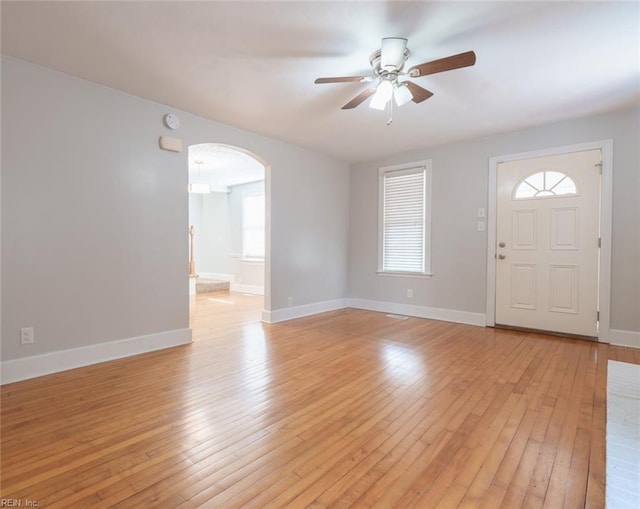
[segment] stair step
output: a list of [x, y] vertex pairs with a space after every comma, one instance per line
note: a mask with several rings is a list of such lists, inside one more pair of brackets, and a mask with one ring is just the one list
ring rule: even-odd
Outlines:
[[227, 281], [222, 281], [198, 278], [196, 285], [196, 294], [213, 292], [220, 291], [229, 291], [230, 287], [230, 283]]

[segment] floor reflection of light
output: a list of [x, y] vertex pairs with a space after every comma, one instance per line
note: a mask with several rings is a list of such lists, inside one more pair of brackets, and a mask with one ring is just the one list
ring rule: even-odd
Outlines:
[[250, 391], [257, 393], [263, 391], [266, 386], [271, 379], [268, 355], [268, 347], [262, 326], [258, 323], [247, 324], [243, 327], [242, 346], [244, 365], [243, 376], [244, 374], [244, 387]]
[[[209, 441], [212, 437], [216, 436], [217, 429], [215, 416], [208, 415], [206, 410], [190, 416], [190, 420], [193, 424], [192, 428], [193, 432], [190, 438], [188, 445], [192, 447], [195, 445]], [[193, 440], [196, 443], [192, 443]]]
[[220, 299], [212, 298], [207, 299], [212, 302], [222, 303], [227, 304], [234, 304], [234, 302], [229, 300]]
[[419, 375], [424, 375], [425, 371], [425, 367], [421, 356], [408, 347], [403, 345], [393, 344], [385, 344], [382, 349], [382, 354], [385, 365], [385, 369], [388, 374], [395, 378], [404, 379], [414, 378]]

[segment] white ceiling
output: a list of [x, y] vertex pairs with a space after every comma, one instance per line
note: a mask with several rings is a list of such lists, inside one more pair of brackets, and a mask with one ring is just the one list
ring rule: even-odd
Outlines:
[[[636, 2], [356, 2], [350, 1], [298, 2], [170, 2], [2, 2], [2, 52], [234, 126], [328, 153], [349, 162], [371, 159], [401, 152], [636, 105], [640, 102], [640, 4]], [[406, 36], [412, 53], [407, 66], [470, 50], [478, 54], [475, 66], [416, 79], [435, 95], [421, 104], [408, 104], [395, 111], [393, 125], [386, 126], [386, 113], [370, 109], [366, 103], [351, 111], [339, 108], [368, 86], [360, 83], [314, 85], [315, 77], [369, 74], [368, 56], [379, 47], [381, 37]]]
[[265, 167], [252, 156], [235, 148], [213, 143], [203, 143], [190, 146], [188, 151], [189, 183], [209, 184], [213, 188], [224, 188], [246, 183], [259, 181], [265, 179]]

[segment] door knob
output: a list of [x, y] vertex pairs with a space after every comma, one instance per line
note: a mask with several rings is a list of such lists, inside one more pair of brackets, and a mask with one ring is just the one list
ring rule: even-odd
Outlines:
[[506, 246], [505, 242], [501, 242], [497, 245], [499, 245], [499, 247], [504, 248]]
[[498, 257], [498, 258], [502, 260], [506, 258], [507, 257], [503, 254], [499, 254]]

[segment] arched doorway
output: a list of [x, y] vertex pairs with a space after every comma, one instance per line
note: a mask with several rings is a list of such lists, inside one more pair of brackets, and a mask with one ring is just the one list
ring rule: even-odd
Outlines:
[[248, 295], [264, 296], [262, 309], [268, 309], [269, 297], [269, 262], [268, 249], [269, 227], [268, 164], [258, 156], [242, 148], [218, 143], [202, 143], [189, 146], [188, 151], [189, 190], [190, 294], [224, 292]]

